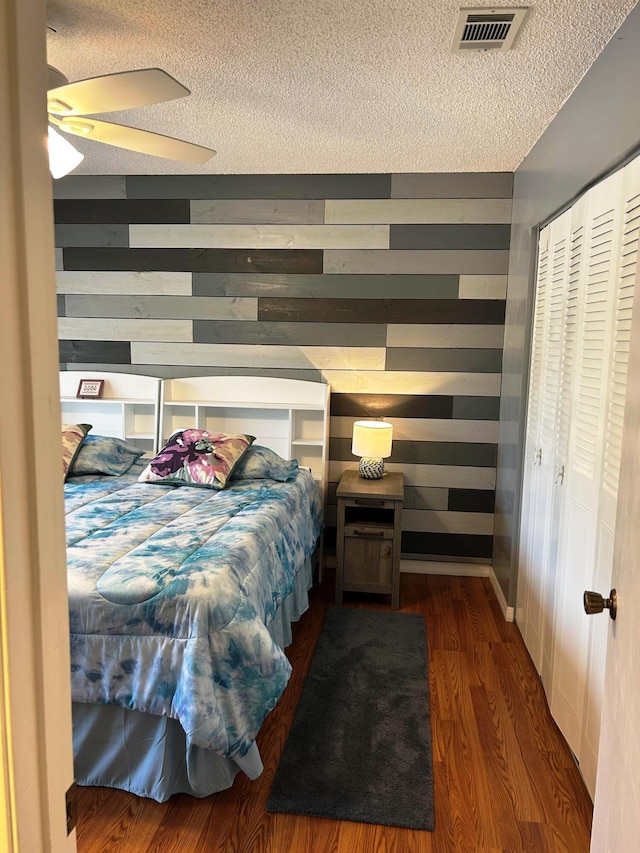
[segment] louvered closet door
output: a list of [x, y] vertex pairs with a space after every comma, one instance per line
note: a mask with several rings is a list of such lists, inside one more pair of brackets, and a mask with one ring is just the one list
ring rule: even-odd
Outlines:
[[552, 612], [549, 608], [555, 574], [555, 539], [558, 523], [559, 507], [554, 485], [557, 475], [556, 452], [557, 413], [561, 388], [561, 372], [567, 271], [570, 254], [569, 230], [570, 214], [564, 214], [540, 232], [536, 297], [532, 339], [530, 385], [528, 403], [526, 447], [519, 559], [518, 592], [518, 620], [526, 644], [536, 668], [541, 671], [551, 633]]
[[595, 620], [587, 616], [582, 607], [582, 594], [585, 589], [599, 589], [594, 583], [601, 582], [606, 593], [609, 587], [615, 516], [615, 498], [604, 519], [601, 496], [605, 463], [605, 444], [613, 383], [612, 370], [616, 362], [621, 365], [622, 341], [615, 343], [617, 311], [622, 304], [628, 305], [628, 294], [621, 296], [619, 275], [623, 216], [622, 205], [624, 174], [622, 170], [592, 189], [586, 196], [586, 209], [574, 208], [572, 232], [582, 229], [584, 259], [579, 278], [577, 326], [568, 445], [568, 455], [565, 470], [565, 497], [561, 521], [554, 621], [555, 642], [550, 705], [553, 716], [578, 759], [582, 751], [583, 721], [585, 715], [589, 664], [590, 631]]
[[[622, 440], [622, 429], [626, 394], [631, 320], [638, 273], [638, 258], [640, 227], [640, 160], [636, 160], [623, 170], [622, 230], [616, 279], [611, 351], [609, 369], [606, 419], [604, 431], [603, 470], [600, 483], [594, 576], [589, 588], [608, 592], [612, 584], [613, 553]], [[586, 666], [584, 709], [581, 746], [579, 755], [581, 771], [590, 792], [594, 795], [603, 698], [606, 651], [609, 619], [593, 619], [589, 620], [589, 649]]]

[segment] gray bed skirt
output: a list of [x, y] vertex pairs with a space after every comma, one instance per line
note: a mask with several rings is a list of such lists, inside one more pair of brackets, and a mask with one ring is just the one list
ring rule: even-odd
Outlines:
[[[189, 744], [184, 731], [177, 720], [148, 714], [115, 706], [91, 705], [73, 702], [72, 706], [73, 722], [74, 766], [77, 784], [84, 786], [100, 786], [116, 788], [163, 802], [176, 793], [185, 793], [198, 797], [204, 797], [231, 786], [236, 775], [241, 770], [251, 779], [257, 778], [263, 770], [262, 761], [255, 741], [245, 756], [231, 760], [201, 747]], [[297, 576], [295, 589], [283, 603], [269, 627], [270, 636], [283, 648], [290, 644], [292, 637], [291, 626], [308, 608], [308, 592], [312, 585], [313, 563], [310, 558]]]

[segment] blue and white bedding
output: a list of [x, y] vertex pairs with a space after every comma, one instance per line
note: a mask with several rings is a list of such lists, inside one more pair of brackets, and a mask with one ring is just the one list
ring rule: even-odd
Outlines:
[[85, 476], [71, 478], [65, 485], [65, 492], [73, 702], [116, 706], [178, 720], [190, 744], [211, 750], [229, 759], [247, 754], [267, 713], [275, 706], [287, 683], [291, 669], [283, 650], [272, 638], [267, 627], [296, 584], [296, 577], [314, 550], [322, 525], [321, 498], [309, 471], [299, 469], [291, 483], [268, 480], [238, 480], [223, 491], [136, 482], [145, 461], [137, 461], [127, 474], [117, 477]]

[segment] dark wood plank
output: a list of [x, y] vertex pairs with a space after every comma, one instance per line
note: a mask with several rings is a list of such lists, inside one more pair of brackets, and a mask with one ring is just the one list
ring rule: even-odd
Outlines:
[[164, 248], [98, 248], [63, 248], [63, 270], [91, 271], [148, 271], [237, 272], [322, 273], [323, 251], [314, 249], [293, 249], [289, 250], [271, 249]]
[[[180, 794], [163, 805], [119, 791], [97, 788], [79, 789], [78, 853], [283, 853], [392, 853], [512, 853], [588, 853], [592, 805], [569, 751], [549, 713], [544, 694], [516, 625], [505, 623], [488, 579], [402, 574], [402, 611], [425, 615], [429, 650], [436, 829], [431, 833], [265, 812], [265, 804], [328, 606], [333, 603], [334, 571], [326, 569], [323, 583], [312, 591], [311, 607], [294, 628], [294, 642], [287, 651], [293, 667], [292, 678], [278, 706], [267, 718], [258, 739], [266, 771], [253, 783], [240, 773], [232, 788], [199, 801]], [[352, 593], [345, 606], [390, 609], [384, 598]]]
[[[406, 299], [402, 300], [384, 299], [363, 301], [358, 299], [305, 299], [264, 297], [258, 300], [258, 320], [302, 322], [336, 322], [434, 324], [472, 324], [503, 325], [506, 303], [501, 300], [438, 300]], [[65, 270], [80, 267], [68, 267], [65, 253]], [[314, 250], [296, 250], [301, 252]]]

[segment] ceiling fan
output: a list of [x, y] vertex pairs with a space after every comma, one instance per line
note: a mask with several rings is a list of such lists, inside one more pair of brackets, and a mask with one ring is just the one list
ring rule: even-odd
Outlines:
[[[65, 133], [90, 139], [141, 153], [192, 163], [204, 163], [217, 152], [209, 148], [157, 133], [92, 118], [92, 114], [123, 110], [167, 101], [189, 95], [190, 91], [166, 72], [158, 68], [151, 68], [118, 72], [69, 83], [66, 77], [56, 68], [49, 66], [49, 86], [47, 104], [49, 124]], [[81, 162], [82, 156], [76, 151], [78, 159], [73, 168]]]

